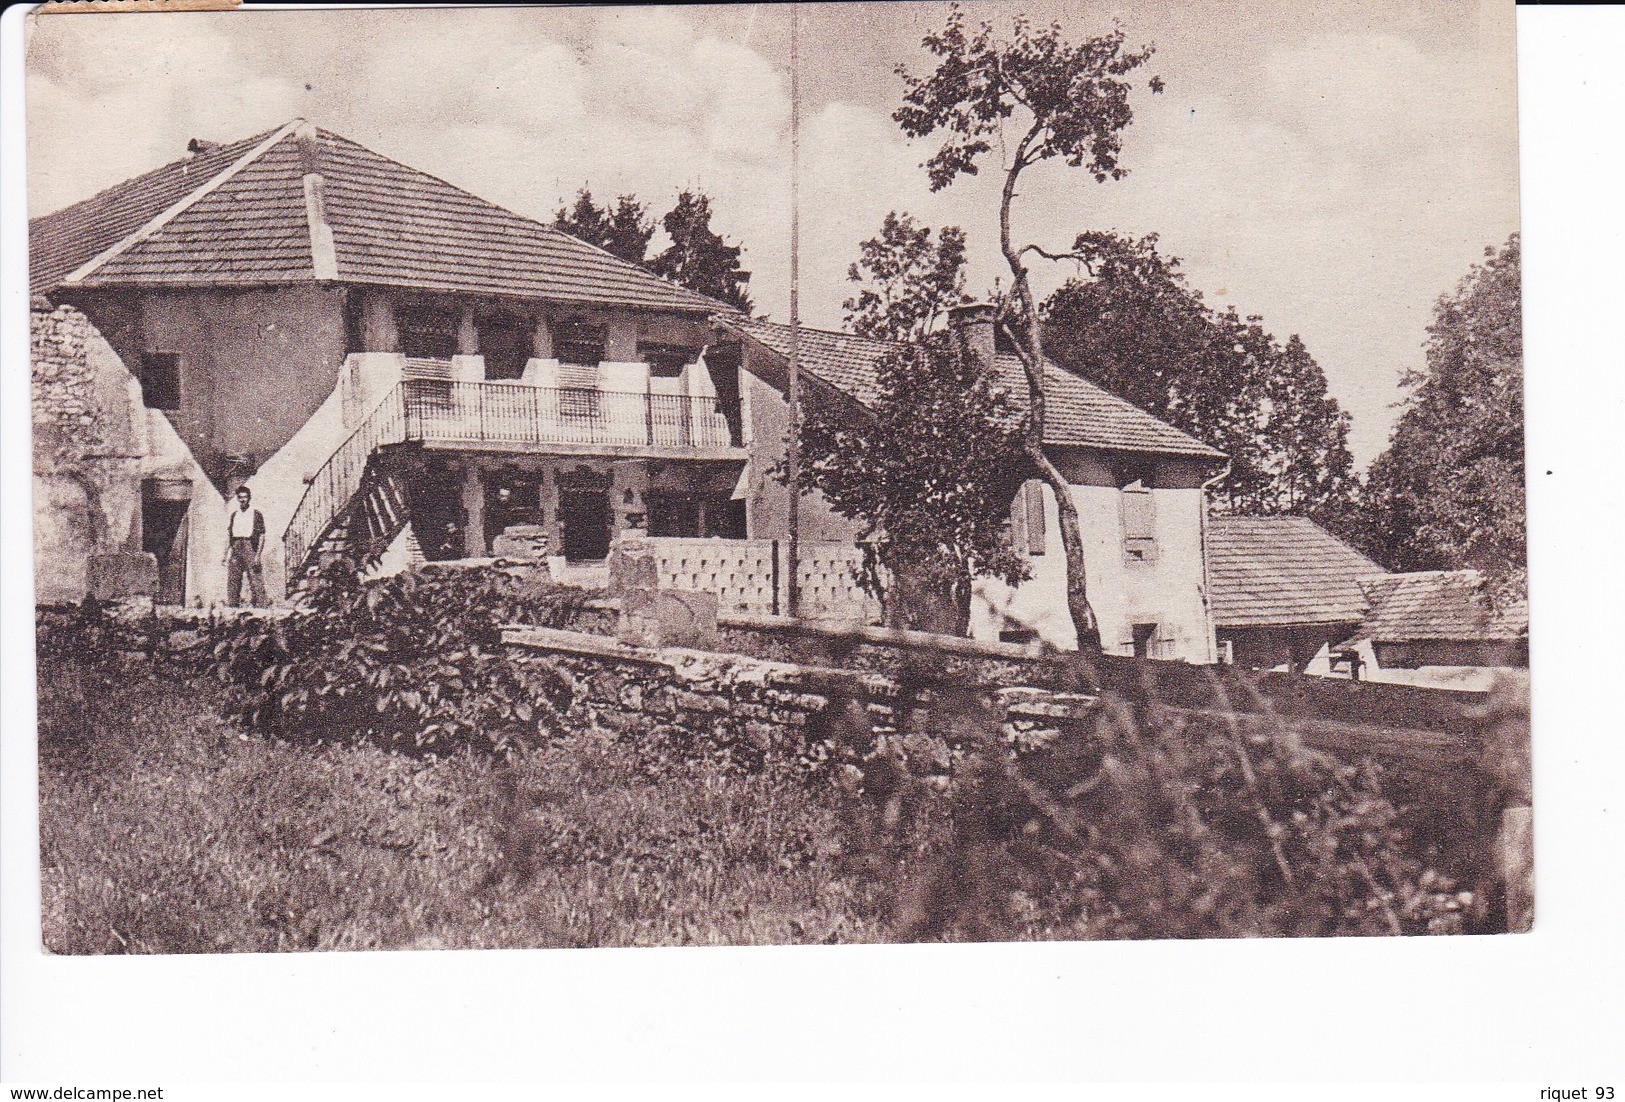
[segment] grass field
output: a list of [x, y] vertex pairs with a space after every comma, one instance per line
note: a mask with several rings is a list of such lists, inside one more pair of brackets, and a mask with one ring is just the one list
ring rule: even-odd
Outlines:
[[65, 954], [845, 942], [887, 940], [883, 903], [874, 885], [844, 871], [835, 799], [788, 778], [726, 775], [700, 762], [654, 781], [634, 774], [605, 738], [587, 733], [506, 766], [469, 756], [424, 762], [372, 748], [294, 746], [243, 734], [220, 718], [212, 688], [155, 676], [143, 666], [118, 671], [58, 662], [40, 676], [43, 933], [48, 950]]

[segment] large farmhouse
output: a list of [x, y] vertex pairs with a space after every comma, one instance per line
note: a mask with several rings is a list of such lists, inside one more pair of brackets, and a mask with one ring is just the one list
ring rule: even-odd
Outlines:
[[[159, 600], [207, 606], [223, 596], [226, 495], [247, 484], [266, 520], [266, 585], [280, 601], [324, 552], [346, 547], [389, 560], [479, 558], [527, 533], [561, 573], [588, 577], [619, 539], [650, 538], [668, 583], [716, 590], [726, 611], [779, 612], [784, 588], [787, 490], [774, 474], [785, 451], [787, 327], [751, 317], [299, 119], [230, 145], [193, 141], [190, 155], [32, 223], [29, 243], [38, 360], [61, 360], [123, 406], [124, 460], [101, 470], [99, 492], [37, 460], [36, 522], [40, 600], [74, 600], [93, 587], [97, 556], [145, 551], [156, 558]], [[1048, 443], [1082, 513], [1092, 597], [1109, 650], [1205, 663], [1217, 657], [1204, 569], [1204, 485], [1222, 470], [1222, 454], [1073, 375], [1050, 370]], [[1032, 558], [1033, 579], [1017, 589], [981, 586], [972, 628], [982, 638], [1039, 636], [1072, 646], [1054, 497], [1033, 479], [1014, 493], [1012, 535]], [[809, 492], [802, 510], [800, 581], [810, 612], [834, 617], [873, 614], [856, 581], [856, 527]], [[803, 329], [798, 360], [810, 382], [870, 402], [883, 342]], [[954, 320], [1021, 397], [1025, 387], [1014, 359], [994, 354], [991, 320], [972, 308]]]

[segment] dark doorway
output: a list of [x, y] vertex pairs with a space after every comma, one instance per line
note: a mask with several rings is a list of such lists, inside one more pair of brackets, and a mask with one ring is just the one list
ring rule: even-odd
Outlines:
[[142, 523], [142, 550], [154, 555], [157, 561], [158, 585], [157, 602], [166, 605], [184, 605], [186, 600], [185, 588], [188, 533], [187, 516], [191, 501], [162, 497], [149, 484], [143, 496]]
[[562, 551], [568, 561], [598, 561], [607, 557], [611, 540], [611, 519], [608, 493], [600, 490], [561, 489], [559, 493], [559, 516]]
[[495, 314], [478, 319], [477, 326], [479, 350], [485, 361], [485, 379], [493, 381], [515, 381], [521, 379], [532, 353], [533, 341], [532, 327], [519, 317], [507, 314]]
[[652, 490], [647, 493], [649, 535], [653, 537], [720, 538], [745, 539], [746, 522], [745, 503], [731, 499], [728, 495], [712, 493], [696, 493]]
[[541, 479], [539, 475], [510, 472], [488, 472], [485, 488], [485, 525], [486, 547], [491, 547], [495, 538], [512, 525], [539, 525], [542, 521], [541, 496]]
[[413, 530], [425, 558], [431, 562], [462, 558], [466, 554], [464, 533], [465, 521], [462, 497], [463, 474], [445, 466], [434, 464], [409, 478], [409, 506]]

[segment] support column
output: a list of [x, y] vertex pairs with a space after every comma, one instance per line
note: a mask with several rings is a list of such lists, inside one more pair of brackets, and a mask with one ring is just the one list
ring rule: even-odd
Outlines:
[[483, 472], [475, 463], [471, 462], [465, 467], [462, 494], [462, 502], [465, 516], [464, 537], [464, 556], [470, 558], [483, 558], [489, 553], [485, 543], [484, 520], [485, 490]]

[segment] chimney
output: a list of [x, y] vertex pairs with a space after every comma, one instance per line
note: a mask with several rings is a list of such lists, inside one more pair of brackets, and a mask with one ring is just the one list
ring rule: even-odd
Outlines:
[[320, 143], [316, 126], [301, 119], [293, 132], [301, 164], [308, 230], [310, 236], [314, 274], [318, 280], [330, 281], [337, 278], [336, 250], [332, 231], [325, 214], [325, 181], [320, 169]]
[[974, 357], [984, 370], [990, 371], [994, 368], [995, 344], [996, 307], [990, 303], [968, 303], [950, 308], [948, 315], [950, 328], [967, 354]]

